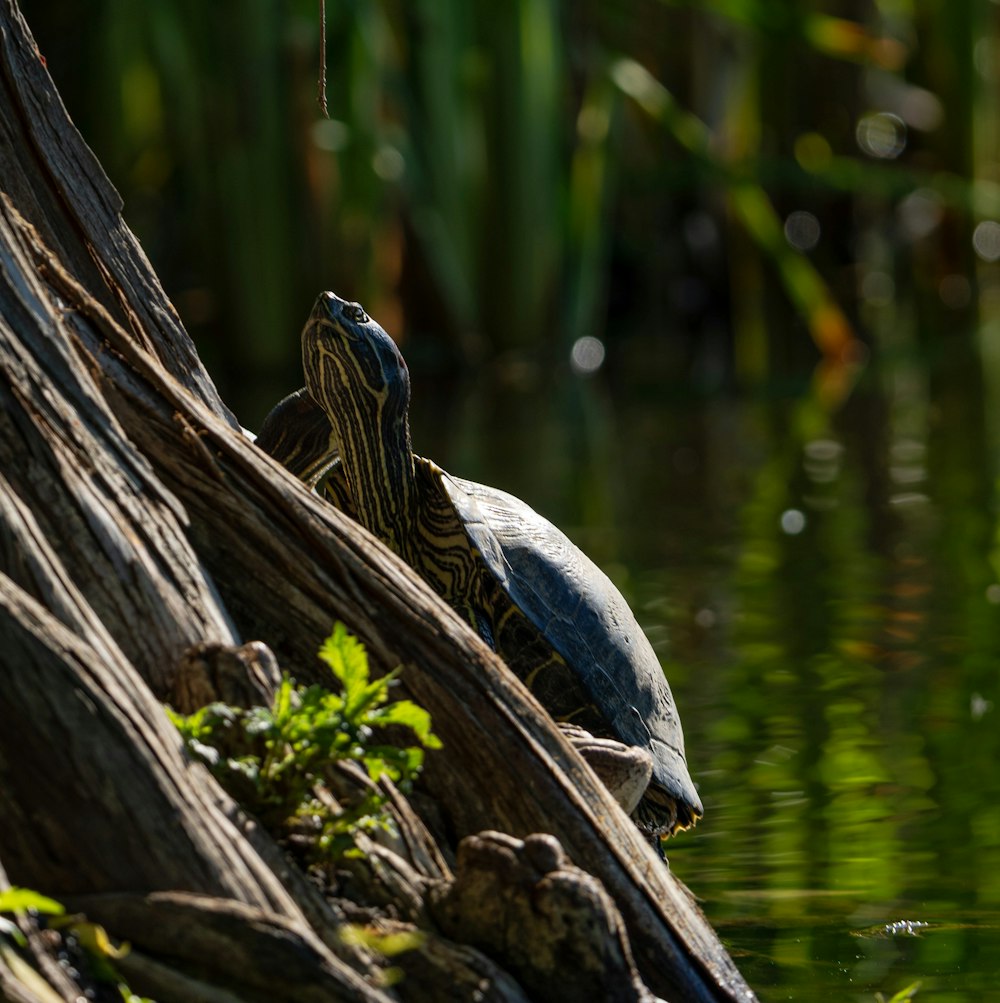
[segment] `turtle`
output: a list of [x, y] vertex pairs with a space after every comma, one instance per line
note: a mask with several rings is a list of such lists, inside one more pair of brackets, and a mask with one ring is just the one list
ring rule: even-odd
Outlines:
[[266, 418], [256, 442], [309, 484], [315, 486], [416, 570], [507, 664], [558, 723], [639, 751], [648, 761], [631, 818], [653, 841], [694, 825], [704, 812], [688, 770], [681, 724], [670, 688], [655, 653], [622, 595], [606, 575], [556, 527], [521, 500], [501, 490], [449, 475], [431, 460], [412, 453], [409, 426], [410, 382], [408, 368], [394, 340], [358, 305], [326, 291], [319, 296], [301, 335], [306, 387], [283, 399]]

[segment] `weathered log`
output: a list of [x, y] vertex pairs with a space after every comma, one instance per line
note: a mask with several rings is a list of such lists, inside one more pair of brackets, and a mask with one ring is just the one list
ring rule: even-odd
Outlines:
[[[312, 968], [349, 998], [384, 998], [358, 975], [372, 971], [364, 956], [336, 944], [337, 915], [290, 871], [273, 844], [240, 814], [203, 769], [187, 764], [152, 695], [166, 696], [178, 657], [193, 644], [263, 640], [301, 681], [323, 680], [314, 651], [336, 617], [362, 637], [377, 672], [403, 664], [403, 686], [430, 711], [446, 749], [428, 757], [427, 783], [457, 837], [496, 828], [518, 837], [553, 832], [576, 865], [596, 878], [620, 911], [638, 970], [649, 989], [678, 1001], [754, 998], [688, 893], [671, 874], [529, 693], [413, 573], [369, 535], [313, 495], [251, 444], [225, 409], [134, 239], [120, 219], [118, 198], [68, 120], [13, 1], [0, 0], [3, 70], [0, 80], [0, 179], [10, 199], [0, 207], [0, 435], [0, 633], [6, 660], [0, 679], [0, 854], [20, 883], [36, 882], [49, 894], [86, 894], [97, 920], [139, 926], [111, 909], [109, 893], [122, 892], [152, 908], [152, 892], [208, 895], [236, 931], [247, 909], [263, 910], [313, 951]], [[449, 968], [424, 951], [414, 966], [414, 988], [423, 984]], [[493, 983], [498, 998], [513, 998], [517, 988], [501, 972]], [[466, 971], [488, 970], [492, 964], [481, 958]], [[233, 973], [232, 985], [253, 982], [245, 973]], [[208, 982], [225, 992], [223, 972]], [[148, 972], [165, 963], [151, 952]], [[177, 980], [201, 977], [178, 968]]]
[[147, 895], [110, 895], [76, 900], [89, 913], [99, 914], [116, 929], [129, 929], [131, 948], [117, 963], [124, 975], [162, 1000], [238, 1000], [242, 1003], [269, 1003], [280, 998], [312, 1003], [338, 1003], [349, 1000], [389, 1000], [381, 991], [357, 978], [345, 983], [342, 966], [308, 928], [277, 913], [233, 900], [175, 892], [160, 892]]
[[[313, 651], [335, 617], [349, 623], [367, 645], [375, 666], [384, 671], [406, 662], [402, 684], [431, 714], [449, 755], [428, 758], [428, 782], [449, 811], [458, 836], [496, 827], [519, 837], [543, 830], [554, 833], [577, 864], [601, 879], [625, 915], [639, 968], [654, 991], [711, 1000], [718, 993], [745, 992], [740, 977], [688, 894], [667, 870], [533, 698], [466, 626], [448, 610], [412, 571], [355, 524], [310, 493], [163, 375], [106, 317], [100, 329], [119, 354], [105, 356], [105, 395], [133, 440], [190, 514], [192, 539], [241, 630], [266, 639], [301, 680], [323, 681]], [[88, 316], [99, 316], [83, 291], [56, 275], [62, 298], [79, 309], [66, 317], [83, 344], [95, 335], [84, 328]]]

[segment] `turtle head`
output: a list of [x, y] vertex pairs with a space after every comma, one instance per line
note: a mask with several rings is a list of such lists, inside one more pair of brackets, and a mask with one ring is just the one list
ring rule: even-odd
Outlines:
[[321, 292], [302, 333], [303, 364], [308, 392], [328, 415], [340, 448], [347, 482], [357, 508], [360, 521], [399, 552], [404, 520], [413, 511], [407, 496], [412, 489], [413, 465], [408, 426], [410, 387], [408, 368], [392, 338], [356, 303], [344, 301], [330, 292]]
[[359, 304], [345, 301], [330, 292], [322, 292], [318, 298], [302, 335], [303, 364], [308, 392], [327, 412], [339, 432], [345, 432], [353, 424], [360, 423], [370, 429], [375, 421], [383, 427], [401, 422], [405, 425], [410, 396], [409, 371], [394, 341], [379, 324], [370, 318]]

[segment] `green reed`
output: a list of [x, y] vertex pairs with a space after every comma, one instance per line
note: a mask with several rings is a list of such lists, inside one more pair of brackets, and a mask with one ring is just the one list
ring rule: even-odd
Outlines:
[[[880, 242], [892, 259], [894, 287], [940, 313], [940, 272], [977, 278], [970, 232], [980, 217], [998, 212], [994, 86], [997, 15], [985, 5], [876, 2], [855, 22], [817, 2], [722, 0], [649, 4], [429, 0], [327, 3], [329, 120], [322, 119], [316, 100], [319, 19], [313, 2], [134, 3], [95, 0], [66, 41], [57, 31], [65, 6], [52, 0], [28, 12], [72, 111], [126, 198], [126, 216], [137, 229], [225, 391], [252, 422], [296, 379], [297, 333], [316, 289], [328, 286], [362, 299], [400, 335], [465, 362], [513, 351], [555, 360], [584, 332], [617, 339], [641, 332], [671, 341], [683, 332], [698, 341], [706, 312], [732, 331], [732, 372], [747, 387], [823, 365], [832, 405], [853, 385], [858, 338], [871, 345], [862, 286]], [[865, 114], [897, 115], [907, 136], [899, 155], [872, 157], [859, 148], [856, 131]], [[916, 190], [933, 192], [941, 223], [915, 241], [898, 228], [899, 207]], [[815, 215], [822, 235], [813, 249], [789, 245], [782, 226], [794, 209]], [[689, 224], [698, 213], [714, 219], [720, 238], [709, 248], [692, 246]], [[677, 302], [676, 284], [702, 289], [693, 306]]]

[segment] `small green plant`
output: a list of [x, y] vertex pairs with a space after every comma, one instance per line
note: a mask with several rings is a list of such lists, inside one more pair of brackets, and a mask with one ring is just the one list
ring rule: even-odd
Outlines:
[[[146, 998], [135, 995], [121, 979], [112, 963], [128, 954], [129, 945], [115, 946], [103, 927], [88, 921], [81, 915], [66, 915], [62, 904], [33, 890], [12, 886], [0, 893], [0, 913], [18, 914], [31, 912], [48, 918], [48, 926], [62, 935], [61, 957], [71, 958], [76, 969], [94, 982], [114, 985], [124, 1003], [154, 1003]], [[17, 924], [0, 916], [0, 960], [14, 972], [16, 978], [33, 990], [39, 998], [50, 999], [53, 995], [43, 977], [21, 956], [3, 942], [7, 937], [19, 948], [27, 948], [27, 939]]]
[[[65, 908], [58, 902], [30, 889], [12, 886], [0, 892], [0, 913], [18, 913], [32, 911], [44, 915], [61, 915]], [[25, 946], [26, 942], [23, 934], [16, 924], [0, 915], [0, 936], [7, 936], [20, 946]]]
[[[408, 930], [389, 933], [377, 929], [356, 924], [342, 924], [338, 931], [341, 942], [348, 945], [360, 946], [378, 955], [387, 962], [394, 957], [418, 948], [426, 943], [427, 934], [420, 930]], [[380, 988], [388, 988], [402, 980], [404, 976], [403, 970], [397, 966], [389, 965], [379, 969], [378, 984]]]
[[[338, 622], [318, 653], [341, 686], [339, 693], [320, 686], [301, 687], [285, 675], [270, 706], [246, 710], [216, 703], [185, 717], [167, 709], [193, 753], [205, 762], [230, 793], [272, 830], [309, 829], [321, 854], [336, 857], [352, 849], [354, 832], [390, 824], [383, 810], [386, 796], [375, 783], [385, 776], [405, 791], [422, 767], [425, 749], [440, 748], [427, 712], [408, 700], [389, 702], [389, 692], [399, 670], [372, 681], [365, 647]], [[334, 765], [345, 760], [362, 765], [373, 783], [359, 786], [350, 801], [334, 808], [322, 791]], [[375, 737], [389, 726], [405, 727], [416, 739], [417, 745], [395, 745]]]

